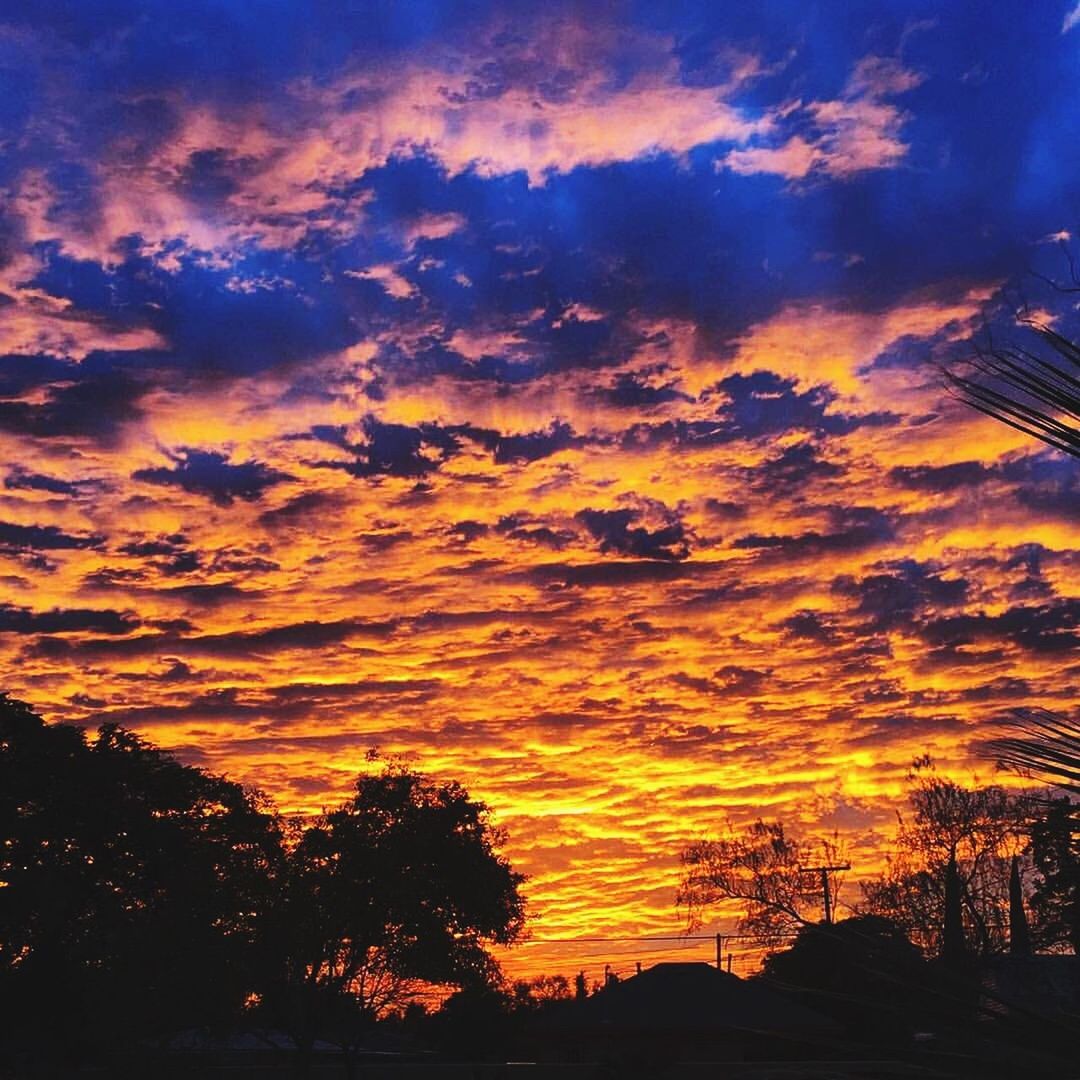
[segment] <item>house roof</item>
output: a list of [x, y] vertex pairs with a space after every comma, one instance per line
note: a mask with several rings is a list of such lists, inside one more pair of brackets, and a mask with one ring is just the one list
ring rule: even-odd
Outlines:
[[569, 1006], [550, 1018], [553, 1025], [565, 1029], [633, 1030], [637, 1032], [692, 1031], [704, 1034], [738, 1030], [797, 1036], [835, 1034], [838, 1026], [829, 1018], [808, 1009], [760, 983], [748, 981], [704, 963], [661, 963]]

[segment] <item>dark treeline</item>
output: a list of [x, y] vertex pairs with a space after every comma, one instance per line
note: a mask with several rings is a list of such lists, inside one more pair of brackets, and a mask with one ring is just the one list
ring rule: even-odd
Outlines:
[[[852, 849], [836, 836], [811, 843], [777, 822], [760, 821], [690, 845], [683, 851], [683, 879], [678, 899], [695, 926], [718, 902], [741, 906], [740, 930], [769, 950], [758, 978], [838, 1021], [858, 1044], [953, 1075], [1020, 1077], [1069, 1075], [1080, 1022], [1080, 808], [1067, 784], [1037, 790], [1008, 788], [995, 784], [965, 786], [937, 774], [929, 757], [912, 763], [907, 796], [883, 870], [855, 884], [844, 881]], [[1061, 758], [1058, 728], [1074, 729], [1059, 719], [1053, 746], [1038, 760], [1030, 750], [1023, 764]], [[820, 866], [837, 867], [829, 876], [832, 910], [824, 909]], [[1043, 765], [1042, 777], [1054, 781], [1057, 774]], [[1007, 745], [1017, 755], [1021, 744], [1014, 738]]]
[[[878, 876], [859, 880], [859, 896], [840, 905], [850, 913], [887, 919], [916, 942], [927, 956], [982, 957], [1003, 953], [1080, 952], [1080, 806], [1060, 790], [1019, 791], [994, 784], [967, 787], [937, 774], [928, 756], [915, 761], [908, 777], [907, 807], [900, 812], [894, 842], [885, 853], [886, 867]], [[684, 873], [679, 898], [695, 924], [713, 903], [732, 900], [744, 908], [739, 930], [767, 942], [788, 938], [823, 918], [820, 874], [808, 874], [805, 868], [826, 863], [849, 869], [847, 848], [837, 837], [811, 842], [794, 836], [783, 823], [759, 821], [744, 829], [729, 829], [726, 835], [693, 843], [682, 854]], [[834, 902], [847, 894], [842, 870], [829, 876]]]
[[0, 1047], [8, 1067], [58, 1075], [85, 1062], [118, 1060], [151, 1052], [185, 1029], [226, 1029], [242, 1022], [288, 1033], [301, 1073], [317, 1039], [332, 1038], [345, 1047], [378, 1016], [406, 1003], [426, 984], [479, 989], [498, 982], [498, 970], [486, 947], [517, 939], [524, 924], [523, 879], [496, 850], [501, 838], [483, 807], [455, 783], [437, 783], [398, 765], [357, 779], [354, 795], [338, 809], [302, 823], [283, 820], [265, 799], [220, 776], [182, 764], [124, 729], [107, 725], [89, 738], [79, 727], [45, 724], [27, 705], [0, 695]]
[[[352, 796], [338, 808], [306, 820], [284, 819], [265, 798], [223, 777], [185, 765], [124, 729], [106, 725], [96, 732], [45, 723], [26, 705], [0, 694], [0, 1079], [70, 1076], [84, 1068], [106, 1076], [210, 1077], [241, 1066], [205, 1055], [194, 1069], [191, 1047], [237, 1047], [249, 1034], [270, 1048], [244, 1076], [362, 1075], [373, 1063], [536, 1060], [609, 1069], [604, 1075], [646, 1076], [688, 1060], [888, 1060], [953, 1076], [1003, 1077], [1058, 1076], [1075, 1043], [1080, 996], [1075, 953], [1080, 940], [1080, 832], [1076, 803], [1066, 796], [959, 785], [917, 761], [887, 867], [849, 903], [841, 877], [849, 855], [837, 842], [810, 845], [777, 823], [760, 822], [686, 848], [680, 901], [697, 919], [718, 900], [743, 906], [742, 930], [772, 949], [760, 974], [747, 982], [704, 964], [667, 964], [601, 987], [555, 975], [514, 983], [504, 978], [488, 949], [517, 940], [524, 930], [523, 879], [498, 852], [503, 839], [483, 807], [454, 782], [437, 782], [394, 763], [358, 777]], [[821, 866], [830, 866], [831, 905], [823, 912]]]

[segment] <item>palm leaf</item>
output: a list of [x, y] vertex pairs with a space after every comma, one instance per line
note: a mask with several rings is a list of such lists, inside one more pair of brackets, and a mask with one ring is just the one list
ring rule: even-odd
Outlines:
[[1002, 766], [1026, 773], [1080, 795], [1080, 722], [1042, 708], [1015, 709], [1008, 725], [1008, 734], [991, 741], [988, 746], [988, 754], [997, 759]]
[[952, 392], [968, 405], [1067, 454], [1080, 458], [1080, 346], [1045, 326], [1030, 323], [1030, 328], [1054, 356], [1052, 360], [1019, 346], [980, 351], [972, 361], [970, 373], [963, 375], [946, 369], [945, 377]]

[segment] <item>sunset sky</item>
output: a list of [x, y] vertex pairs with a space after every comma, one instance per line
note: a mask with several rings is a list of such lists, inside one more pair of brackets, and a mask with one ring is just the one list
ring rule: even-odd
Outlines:
[[857, 875], [876, 869], [912, 758], [926, 751], [957, 777], [994, 774], [976, 755], [997, 717], [1018, 704], [1074, 710], [1079, 680], [1080, 468], [947, 397], [939, 367], [971, 356], [974, 339], [1022, 340], [1022, 309], [1076, 332], [1076, 301], [1031, 273], [1067, 280], [1080, 214], [1080, 9], [1067, 2], [473, 3], [45, 2], [5, 4], [0, 24], [0, 647], [7, 689], [56, 721], [124, 724], [196, 763], [266, 789], [283, 809], [311, 811], [342, 800], [371, 746], [466, 787], [491, 805], [527, 886], [537, 937], [675, 932], [679, 848], [732, 822], [779, 817], [802, 835], [847, 834]]

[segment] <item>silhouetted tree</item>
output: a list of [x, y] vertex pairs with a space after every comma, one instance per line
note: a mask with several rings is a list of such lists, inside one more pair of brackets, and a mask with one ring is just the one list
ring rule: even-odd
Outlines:
[[877, 915], [858, 915], [830, 925], [820, 924], [800, 928], [792, 947], [766, 957], [760, 977], [804, 998], [807, 1005], [832, 1015], [859, 1032], [860, 1040], [871, 1036], [893, 1037], [910, 1033], [923, 1011], [922, 995], [929, 975], [922, 954], [897, 923]]
[[301, 1047], [309, 1047], [330, 1017], [352, 1002], [359, 1018], [374, 1018], [409, 1001], [422, 985], [487, 986], [498, 978], [498, 966], [487, 950], [489, 945], [513, 943], [524, 928], [524, 903], [518, 888], [524, 880], [496, 850], [502, 835], [491, 825], [485, 804], [471, 800], [458, 783], [437, 783], [405, 768], [391, 767], [380, 775], [362, 775], [351, 800], [304, 829], [289, 853], [273, 918], [271, 955], [280, 962], [263, 987], [264, 1006], [269, 1015], [291, 1031]]
[[[734, 831], [722, 839], [697, 841], [681, 852], [683, 874], [676, 902], [687, 909], [691, 926], [700, 925], [702, 911], [712, 905], [729, 901], [741, 905], [740, 931], [770, 941], [791, 935], [801, 927], [815, 921], [820, 910], [820, 897], [817, 880], [802, 871], [812, 860], [809, 845], [786, 835], [783, 825], [759, 820], [740, 832]], [[835, 861], [833, 846], [826, 843], [827, 861]]]
[[1040, 947], [1052, 949], [1066, 947], [1080, 955], [1080, 806], [1065, 797], [1049, 800], [1033, 823], [1031, 832], [1033, 862], [1041, 876], [1034, 889], [1030, 904], [1036, 916], [1035, 941]]
[[515, 1012], [513, 999], [504, 984], [494, 982], [487, 985], [467, 985], [450, 995], [430, 1020], [427, 1030], [437, 1049], [446, 1056], [468, 1060], [505, 1060], [517, 1043], [521, 1032], [521, 1016]]
[[4, 1002], [3, 1031], [41, 1050], [65, 1048], [74, 1058], [133, 1039], [163, 1036], [187, 1025], [220, 1022], [238, 1013], [252, 985], [259, 911], [263, 909], [270, 870], [281, 851], [277, 820], [237, 784], [183, 764], [117, 726], [104, 726], [94, 738], [71, 726], [46, 724], [27, 705], [0, 695], [0, 997]]
[[514, 1009], [536, 1010], [552, 1004], [571, 1000], [573, 996], [569, 980], [563, 975], [540, 975], [528, 980], [516, 980], [511, 987]]
[[998, 760], [1000, 766], [1046, 781], [1070, 794], [1063, 797], [1032, 801], [1036, 810], [1031, 827], [1032, 857], [1040, 876], [1031, 899], [1031, 907], [1036, 914], [1035, 941], [1042, 948], [1071, 947], [1074, 952], [1080, 952], [1080, 806], [1073, 800], [1080, 792], [1080, 725], [1063, 714], [1040, 708], [1014, 709], [1005, 735], [988, 742], [987, 753]]
[[[1009, 882], [1012, 858], [1026, 848], [1031, 809], [1029, 801], [998, 786], [968, 788], [917, 769], [912, 775], [909, 799], [913, 814], [898, 828], [896, 852], [890, 857], [888, 870], [880, 879], [862, 884], [865, 897], [862, 910], [895, 920], [934, 954], [948, 952], [958, 958], [966, 949], [976, 953], [1000, 951], [1007, 945], [1009, 921]], [[916, 765], [927, 766], [925, 759]]]

